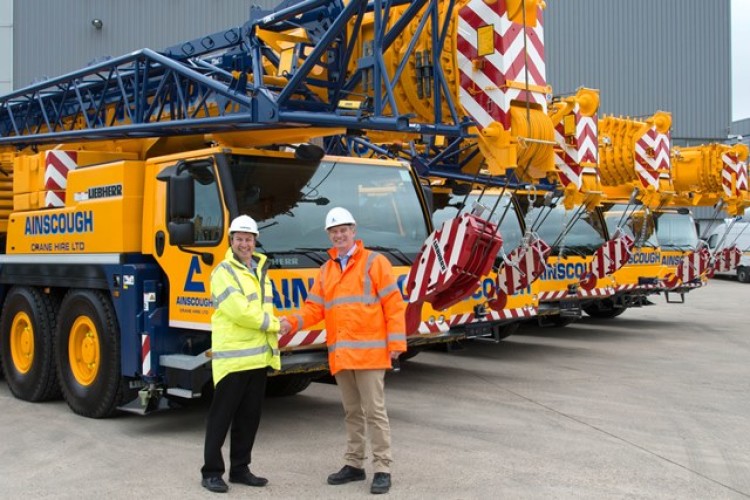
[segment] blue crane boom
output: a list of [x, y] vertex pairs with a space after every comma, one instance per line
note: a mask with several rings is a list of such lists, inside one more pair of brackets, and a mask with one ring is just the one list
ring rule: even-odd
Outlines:
[[[434, 120], [418, 120], [412, 115], [399, 112], [393, 89], [401, 72], [387, 73], [382, 52], [415, 18], [420, 9], [436, 10], [439, 0], [406, 2], [402, 0], [354, 0], [346, 4], [339, 0], [291, 0], [269, 12], [252, 7], [246, 24], [158, 51], [147, 49], [102, 61], [85, 68], [20, 89], [0, 97], [0, 143], [22, 148], [30, 145], [70, 141], [194, 134], [223, 131], [282, 128], [291, 126], [344, 128], [352, 132], [373, 130], [462, 137], [471, 123], [458, 117], [442, 71], [434, 71], [434, 106], [440, 110], [445, 99], [454, 116], [446, 117], [436, 113]], [[294, 28], [304, 30], [309, 46], [297, 46], [294, 65], [284, 68], [278, 51], [259, 36], [259, 32], [285, 33]], [[373, 51], [353, 61], [360, 25], [366, 12], [374, 15]], [[353, 90], [363, 78], [370, 78], [371, 95], [358, 101], [357, 109], [342, 109], [341, 102], [353, 98]], [[419, 23], [421, 31], [431, 24], [434, 35], [445, 32], [437, 16], [429, 15]], [[407, 8], [399, 10], [398, 18], [391, 19], [391, 8], [409, 3]], [[439, 61], [439, 42], [433, 45], [432, 61]], [[402, 69], [411, 55], [407, 50], [398, 68]], [[313, 69], [325, 67], [323, 78]]]

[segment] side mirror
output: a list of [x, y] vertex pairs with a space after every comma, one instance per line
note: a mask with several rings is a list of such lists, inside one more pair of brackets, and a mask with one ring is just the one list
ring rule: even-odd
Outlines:
[[188, 172], [183, 170], [175, 175], [169, 176], [168, 187], [168, 200], [169, 198], [168, 217], [170, 220], [179, 219], [191, 219], [195, 216], [194, 195], [194, 183], [193, 176]]
[[168, 223], [168, 231], [171, 245], [177, 246], [192, 245], [194, 242], [195, 227], [193, 221], [172, 221]]

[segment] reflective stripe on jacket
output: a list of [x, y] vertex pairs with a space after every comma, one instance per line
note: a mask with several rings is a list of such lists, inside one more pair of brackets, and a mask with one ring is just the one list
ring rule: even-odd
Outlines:
[[390, 262], [382, 255], [364, 248], [361, 241], [357, 240], [357, 247], [343, 271], [335, 259], [336, 249], [329, 249], [330, 260], [323, 264], [311, 289], [301, 312], [290, 319], [293, 329], [309, 327], [325, 319], [330, 370], [332, 374], [348, 369], [384, 369], [392, 367], [389, 352], [402, 352], [406, 350], [405, 322], [405, 304], [395, 279]]
[[231, 248], [229, 248], [224, 259], [213, 271], [211, 277], [211, 294], [215, 309], [211, 319], [212, 329], [212, 367], [214, 384], [218, 383], [224, 376], [230, 373], [270, 366], [276, 370], [280, 369], [280, 363], [277, 333], [281, 327], [273, 312], [273, 299], [271, 283], [265, 272], [266, 255], [254, 253], [253, 257], [258, 263], [256, 270], [252, 271], [235, 258]]

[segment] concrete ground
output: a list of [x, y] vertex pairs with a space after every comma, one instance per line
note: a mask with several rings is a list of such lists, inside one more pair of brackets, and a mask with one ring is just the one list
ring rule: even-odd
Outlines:
[[[611, 321], [589, 319], [561, 329], [527, 327], [499, 344], [473, 343], [457, 353], [423, 352], [386, 380], [395, 459], [391, 497], [410, 499], [619, 498], [730, 499], [750, 496], [750, 286], [716, 279], [709, 287], [690, 293], [685, 304], [668, 304], [660, 297], [654, 307], [632, 310]], [[88, 420], [72, 414], [63, 401], [32, 405], [13, 398], [4, 382], [0, 382], [0, 498], [78, 498], [212, 498], [199, 482], [206, 406], [177, 410], [144, 417], [126, 416], [108, 420]], [[268, 400], [254, 451], [253, 472], [269, 478], [269, 486], [261, 490], [233, 484], [226, 498], [369, 498], [369, 480], [335, 487], [325, 484], [326, 475], [338, 469], [345, 439], [337, 387], [316, 383], [299, 396]]]

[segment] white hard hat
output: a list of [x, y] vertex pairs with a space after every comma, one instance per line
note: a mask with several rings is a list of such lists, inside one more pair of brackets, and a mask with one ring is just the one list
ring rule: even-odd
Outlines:
[[333, 207], [328, 213], [325, 220], [325, 229], [327, 230], [335, 226], [347, 224], [356, 224], [355, 220], [352, 215], [347, 209], [340, 207]]
[[257, 236], [259, 235], [258, 227], [256, 221], [250, 217], [246, 215], [242, 215], [235, 218], [231, 223], [229, 229], [229, 233], [230, 235], [236, 232], [242, 232], [251, 233]]

